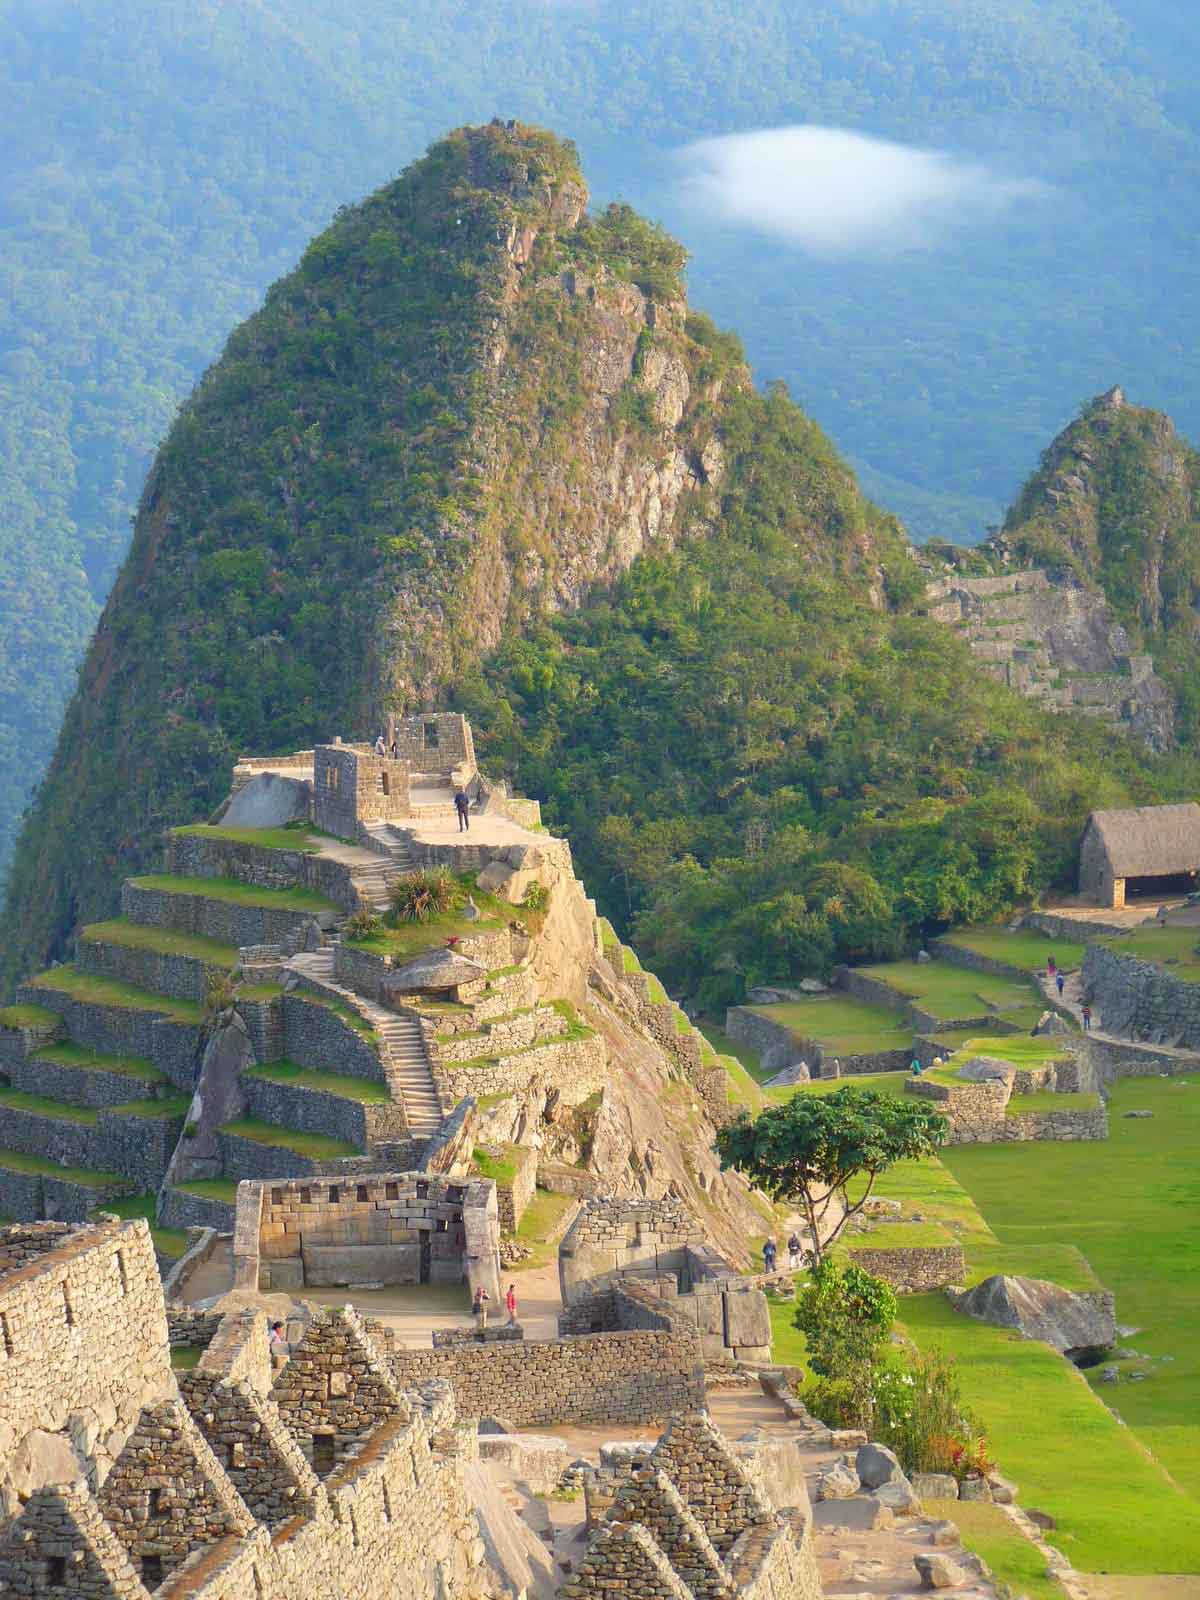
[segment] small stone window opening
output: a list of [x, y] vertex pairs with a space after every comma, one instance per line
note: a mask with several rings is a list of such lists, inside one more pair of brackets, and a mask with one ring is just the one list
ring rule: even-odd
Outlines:
[[429, 1191], [429, 1185], [427, 1181], [418, 1181], [416, 1185], [416, 1197], [418, 1200], [427, 1198]]
[[436, 1219], [436, 1226], [435, 1231], [442, 1233], [448, 1231], [448, 1224], [447, 1219], [443, 1218]]
[[121, 1295], [126, 1296], [129, 1292], [129, 1282], [124, 1251], [116, 1251], [116, 1263]]
[[328, 1190], [328, 1198], [330, 1203], [337, 1203], [339, 1200], [339, 1188], [335, 1185], [331, 1185]]
[[358, 1185], [356, 1191], [356, 1197], [358, 1202], [367, 1202], [369, 1198], [367, 1185]]
[[300, 1191], [300, 1203], [306, 1205], [311, 1204], [311, 1190], [308, 1188], [302, 1188]]
[[47, 1584], [49, 1588], [65, 1588], [67, 1579], [66, 1568], [66, 1557], [59, 1555], [47, 1557]]
[[70, 1328], [76, 1326], [76, 1319], [74, 1309], [71, 1301], [69, 1287], [66, 1281], [61, 1284], [62, 1291], [65, 1325]]
[[272, 1188], [271, 1193], [271, 1203], [275, 1206], [280, 1206], [283, 1202], [283, 1193], [281, 1189], [276, 1188]]
[[143, 1586], [148, 1590], [152, 1591], [160, 1586], [164, 1579], [163, 1560], [162, 1555], [146, 1553], [141, 1556], [141, 1574]]
[[0, 1312], [0, 1354], [5, 1358], [11, 1358], [14, 1352], [13, 1342], [8, 1317]]
[[439, 730], [436, 722], [426, 722], [423, 726], [425, 745], [428, 750], [435, 750], [439, 748]]
[[451, 1204], [461, 1203], [464, 1197], [464, 1191], [462, 1187], [458, 1186], [451, 1186], [448, 1191], [448, 1199]]
[[340, 786], [340, 770], [335, 764], [329, 764], [326, 769], [327, 784], [330, 789], [337, 790]]
[[382, 1501], [383, 1519], [386, 1524], [392, 1522], [392, 1508], [390, 1495], [388, 1486], [386, 1481], [382, 1481]]
[[335, 1464], [335, 1436], [331, 1433], [313, 1433], [312, 1438], [312, 1463], [314, 1471], [319, 1477], [332, 1471]]
[[385, 1186], [385, 1198], [390, 1201], [395, 1201], [399, 1199], [399, 1186], [394, 1183], [387, 1183]]
[[162, 1515], [162, 1499], [163, 1491], [161, 1487], [155, 1487], [148, 1490], [148, 1519], [156, 1520]]

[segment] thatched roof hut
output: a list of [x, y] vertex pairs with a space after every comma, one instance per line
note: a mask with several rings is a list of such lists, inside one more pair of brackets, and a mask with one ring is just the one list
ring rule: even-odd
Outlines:
[[1139, 892], [1168, 891], [1180, 888], [1200, 871], [1200, 803], [1177, 804], [1097, 811], [1090, 814], [1080, 843], [1080, 890], [1103, 905], [1123, 906], [1130, 880], [1180, 880], [1174, 884], [1139, 883]]

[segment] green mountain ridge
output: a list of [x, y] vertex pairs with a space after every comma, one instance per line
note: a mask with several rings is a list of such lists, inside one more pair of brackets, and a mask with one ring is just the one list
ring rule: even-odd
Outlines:
[[636, 932], [671, 981], [695, 985], [724, 969], [720, 987], [894, 952], [929, 927], [995, 915], [1069, 872], [1074, 832], [1090, 804], [1185, 793], [1196, 772], [1186, 756], [1153, 763], [1116, 734], [1055, 720], [985, 678], [954, 635], [917, 614], [926, 580], [898, 524], [863, 497], [851, 471], [781, 387], [755, 391], [738, 341], [686, 306], [681, 246], [625, 206], [589, 213], [574, 148], [523, 124], [495, 122], [449, 135], [391, 185], [340, 215], [239, 330], [181, 412], [149, 474], [133, 542], [86, 660], [51, 767], [22, 833], [10, 885], [6, 983], [69, 952], [73, 928], [111, 913], [112, 884], [155, 858], [162, 831], [220, 800], [236, 756], [369, 732], [386, 714], [460, 699], [472, 709], [487, 766], [512, 772], [569, 831], [614, 920]]

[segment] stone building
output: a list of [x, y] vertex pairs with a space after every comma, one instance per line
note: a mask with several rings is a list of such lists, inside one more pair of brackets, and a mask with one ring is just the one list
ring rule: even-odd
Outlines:
[[1120, 908], [1133, 898], [1189, 893], [1200, 884], [1200, 803], [1177, 804], [1097, 811], [1088, 816], [1080, 846], [1079, 885], [1082, 895], [1102, 906]]

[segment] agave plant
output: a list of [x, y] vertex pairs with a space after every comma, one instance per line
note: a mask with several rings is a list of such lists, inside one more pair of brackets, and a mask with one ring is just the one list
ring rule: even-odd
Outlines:
[[463, 903], [465, 891], [456, 878], [443, 867], [409, 874], [392, 883], [389, 893], [391, 908], [390, 917], [393, 922], [410, 922], [425, 923], [436, 917], [445, 915], [456, 909]]

